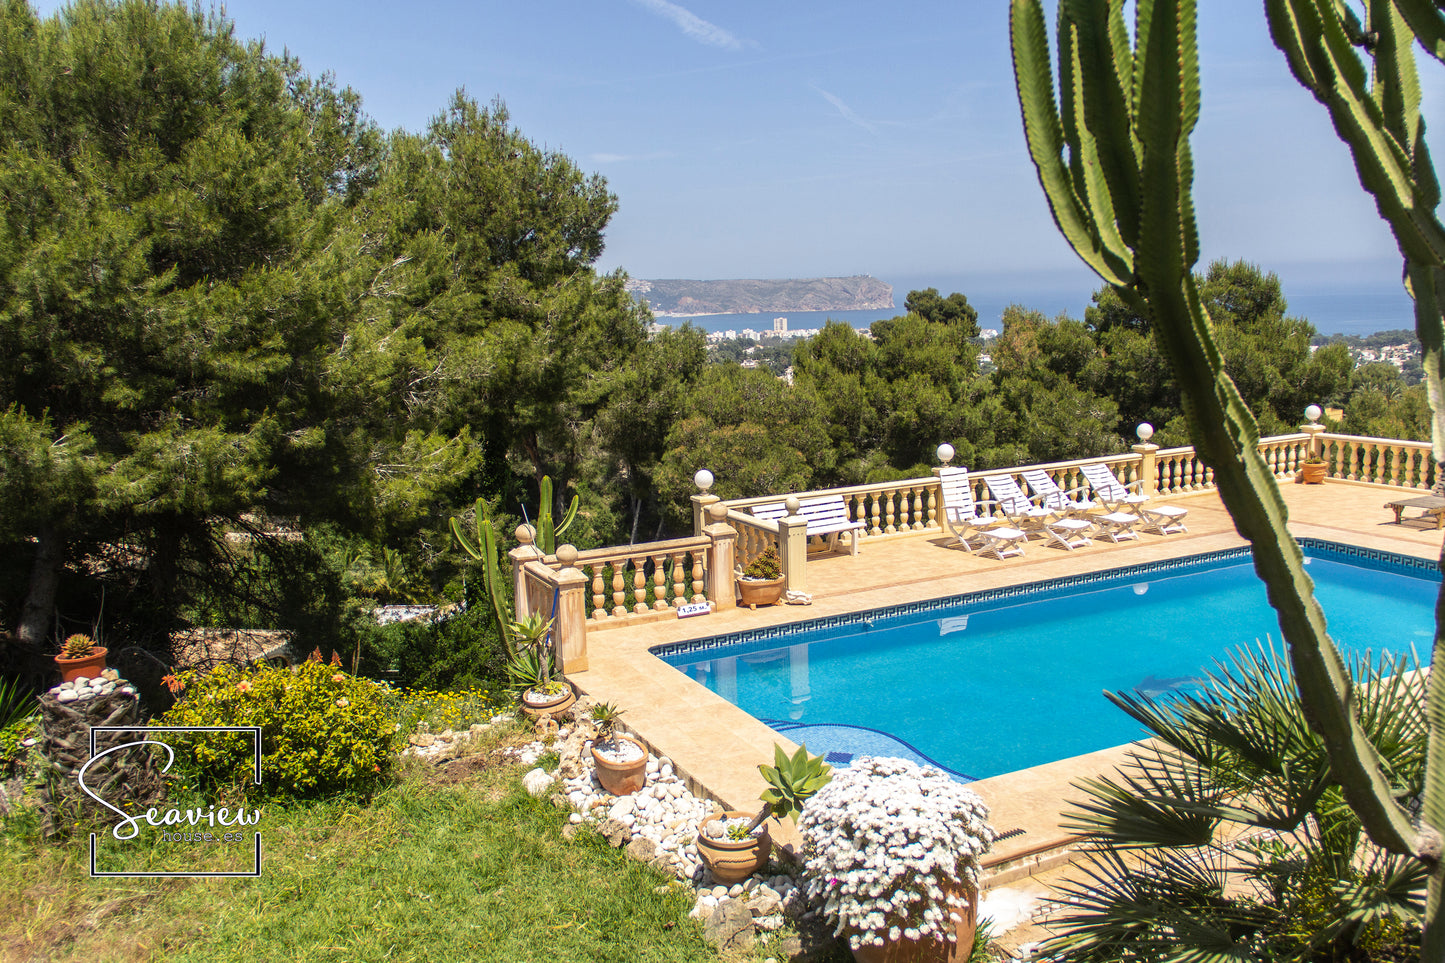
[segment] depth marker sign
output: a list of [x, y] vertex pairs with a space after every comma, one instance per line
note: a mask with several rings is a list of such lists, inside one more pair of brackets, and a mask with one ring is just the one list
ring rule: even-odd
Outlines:
[[[151, 825], [181, 825], [183, 811], [172, 808], [165, 812], [163, 819], [174, 814], [175, 818], [158, 823], [151, 816], [157, 811], [154, 807], [141, 816], [131, 816], [97, 796], [84, 784], [85, 771], [100, 758], [125, 748], [144, 745], [158, 745], [168, 753], [168, 760], [161, 773], [167, 772], [174, 761], [174, 751], [167, 743], [151, 739], [142, 739], [114, 746], [97, 755], [96, 734], [102, 732], [180, 733], [186, 732], [247, 733], [252, 736], [254, 755], [253, 782], [258, 786], [261, 782], [261, 728], [224, 726], [182, 727], [98, 726], [90, 729], [90, 758], [77, 775], [81, 790], [102, 805], [125, 818], [111, 830], [117, 840], [134, 838], [139, 832], [138, 823], [143, 820]], [[262, 849], [260, 830], [255, 833], [254, 865], [251, 871], [177, 872], [154, 871], [110, 872], [97, 870], [97, 833], [89, 833], [89, 876], [94, 877], [183, 877], [240, 877], [255, 878], [261, 875]], [[234, 818], [237, 825], [253, 824], [259, 821], [259, 811], [254, 811], [250, 820], [246, 819], [243, 809], [238, 809]], [[226, 825], [227, 809], [222, 807], [219, 818]], [[129, 835], [121, 836], [121, 825], [128, 825]], [[208, 817], [212, 826], [217, 817], [214, 812]], [[195, 826], [196, 818], [183, 820]]]

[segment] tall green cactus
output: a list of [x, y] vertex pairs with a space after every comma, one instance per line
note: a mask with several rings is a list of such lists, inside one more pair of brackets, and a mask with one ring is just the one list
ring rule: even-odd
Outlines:
[[510, 627], [513, 620], [506, 615], [506, 581], [510, 573], [503, 574], [504, 568], [499, 559], [498, 539], [489, 514], [489, 509], [484, 499], [478, 498], [475, 504], [474, 515], [475, 539], [467, 534], [462, 516], [453, 516], [450, 520], [450, 526], [453, 537], [467, 554], [483, 563], [483, 571], [494, 616], [503, 640], [510, 652], [514, 649]]
[[1287, 512], [1271, 471], [1257, 452], [1258, 425], [1225, 372], [1192, 272], [1200, 253], [1191, 196], [1192, 170], [1189, 137], [1198, 117], [1200, 100], [1194, 0], [1135, 0], [1134, 45], [1122, 14], [1125, 0], [1058, 0], [1059, 97], [1057, 102], [1041, 0], [1011, 0], [1011, 33], [1015, 72], [1028, 146], [1056, 222], [1073, 248], [1131, 307], [1152, 319], [1154, 332], [1177, 377], [1197, 452], [1214, 471], [1220, 494], [1240, 533], [1252, 543], [1256, 568], [1276, 610], [1310, 722], [1324, 738], [1348, 801], [1379, 845], [1433, 862], [1430, 839], [1418, 839], [1356, 717], [1350, 676], [1330, 638], [1298, 545], [1287, 531]]
[[[1435, 58], [1445, 63], [1445, 12], [1425, 0], [1365, 0], [1365, 22], [1340, 0], [1266, 0], [1271, 37], [1284, 54], [1293, 74], [1328, 110], [1336, 130], [1351, 152], [1361, 182], [1373, 197], [1382, 216], [1389, 224], [1405, 262], [1405, 281], [1415, 303], [1417, 333], [1424, 347], [1424, 366], [1433, 415], [1433, 443], [1436, 463], [1445, 462], [1445, 404], [1441, 403], [1445, 343], [1441, 315], [1445, 305], [1445, 229], [1438, 215], [1441, 193], [1425, 138], [1425, 125], [1420, 113], [1421, 90], [1413, 52], [1416, 39]], [[1357, 50], [1369, 60], [1368, 70]]]
[[540, 502], [536, 528], [538, 548], [548, 555], [555, 554], [557, 538], [563, 534], [575, 520], [579, 509], [580, 497], [575, 493], [560, 525], [554, 525], [552, 512], [553, 504], [553, 486], [550, 476], [543, 475], [540, 485]]
[[[1360, 181], [1391, 228], [1405, 264], [1405, 284], [1414, 301], [1417, 335], [1424, 349], [1424, 366], [1431, 409], [1433, 454], [1438, 467], [1445, 462], [1445, 321], [1445, 229], [1439, 217], [1441, 191], [1425, 139], [1420, 107], [1421, 89], [1413, 52], [1416, 40], [1428, 54], [1445, 65], [1445, 9], [1429, 0], [1365, 0], [1363, 23], [1351, 7], [1337, 0], [1266, 0], [1271, 36], [1284, 55], [1294, 76], [1328, 111], [1337, 132], [1350, 150]], [[1422, 820], [1423, 833], [1431, 838], [1438, 867], [1440, 827], [1445, 827], [1445, 604], [1445, 589], [1442, 585], [1427, 700], [1430, 731]], [[1430, 878], [1422, 959], [1445, 960], [1445, 877], [1437, 867]]]
[[[510, 650], [514, 649], [517, 637], [512, 628], [516, 623], [506, 612], [507, 585], [511, 575], [509, 567], [500, 558], [500, 542], [492, 522], [486, 502], [479, 498], [475, 504], [474, 520], [475, 538], [468, 534], [463, 517], [455, 516], [450, 519], [450, 526], [454, 539], [471, 557], [482, 562], [490, 600], [499, 629]], [[555, 554], [557, 538], [565, 532], [575, 520], [579, 509], [580, 497], [575, 494], [560, 525], [555, 525], [553, 517], [553, 485], [549, 476], [543, 476], [540, 485], [540, 502], [534, 534], [536, 547], [547, 555]]]

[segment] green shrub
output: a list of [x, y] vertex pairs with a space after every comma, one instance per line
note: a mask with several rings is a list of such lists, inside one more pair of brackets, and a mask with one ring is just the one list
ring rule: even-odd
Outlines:
[[438, 620], [418, 620], [378, 626], [368, 612], [357, 616], [354, 627], [361, 638], [361, 673], [375, 677], [384, 676], [397, 686], [447, 690], [474, 688], [498, 691], [507, 688], [507, 650], [488, 604], [483, 581], [473, 580], [467, 584], [465, 606]]
[[[337, 666], [309, 660], [292, 668], [264, 666], [245, 670], [226, 665], [204, 674], [184, 673], [171, 684], [179, 694], [179, 702], [157, 722], [166, 726], [259, 726], [262, 730], [262, 796], [312, 797], [345, 790], [367, 792], [390, 773], [400, 736], [396, 720], [386, 705], [386, 690], [376, 683], [347, 674]], [[186, 751], [177, 753], [178, 763], [197, 777], [200, 785], [216, 788], [236, 787], [254, 796], [258, 789], [251, 783], [252, 744], [245, 735], [207, 734], [165, 740]]]
[[39, 728], [35, 718], [26, 718], [0, 729], [0, 777], [17, 773], [28, 768], [31, 755], [38, 752], [34, 740], [38, 740]]

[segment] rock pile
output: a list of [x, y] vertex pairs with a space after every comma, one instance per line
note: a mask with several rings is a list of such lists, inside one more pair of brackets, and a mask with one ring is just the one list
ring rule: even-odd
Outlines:
[[461, 754], [467, 749], [471, 741], [480, 733], [491, 728], [493, 724], [509, 720], [510, 716], [493, 716], [489, 723], [471, 724], [468, 729], [459, 731], [447, 729], [440, 733], [432, 733], [423, 728], [408, 736], [408, 746], [400, 753], [404, 757], [413, 756], [438, 761]]
[[[648, 753], [646, 786], [634, 794], [615, 798], [603, 790], [596, 777], [590, 751], [593, 731], [585, 722], [558, 729], [559, 742], [552, 745], [560, 760], [555, 774], [536, 768], [523, 775], [523, 784], [531, 795], [540, 796], [557, 787], [551, 798], [559, 805], [574, 810], [569, 818], [572, 826], [589, 823], [614, 846], [625, 850], [629, 856], [671, 874], [694, 891], [695, 903], [690, 915], [705, 921], [705, 934], [722, 950], [747, 943], [756, 932], [782, 928], [785, 916], [812, 917], [799, 882], [786, 873], [760, 874], [730, 886], [718, 884], [701, 860], [694, 842], [702, 821], [722, 809], [714, 802], [692, 794], [668, 757]], [[539, 741], [524, 749], [534, 749], [533, 759], [546, 750]]]
[[120, 678], [118, 672], [112, 669], [106, 669], [97, 677], [79, 677], [75, 680], [64, 682], [50, 689], [47, 693], [62, 704], [87, 700], [119, 692], [123, 695], [136, 696], [135, 688]]

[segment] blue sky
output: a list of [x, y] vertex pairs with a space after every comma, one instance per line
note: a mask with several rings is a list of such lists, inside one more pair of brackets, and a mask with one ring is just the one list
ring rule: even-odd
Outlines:
[[[292, 51], [312, 73], [328, 71], [361, 93], [370, 115], [385, 128], [421, 129], [459, 86], [481, 101], [502, 97], [523, 134], [605, 176], [620, 200], [600, 267], [622, 267], [635, 277], [788, 277], [873, 273], [904, 291], [921, 283], [1017, 287], [1026, 304], [1030, 285], [1098, 286], [1057, 234], [1025, 151], [1009, 62], [1006, 2], [755, 2], [751, 0], [530, 0], [508, 3], [235, 0], [225, 8], [241, 34]], [[1323, 110], [1294, 81], [1269, 39], [1260, 0], [1207, 0], [1199, 13], [1204, 109], [1195, 137], [1196, 185], [1205, 263], [1215, 257], [1245, 258], [1281, 274], [1290, 289], [1396, 285], [1399, 264], [1391, 237], [1361, 189]], [[1437, 157], [1445, 110], [1439, 66], [1421, 56]]]

